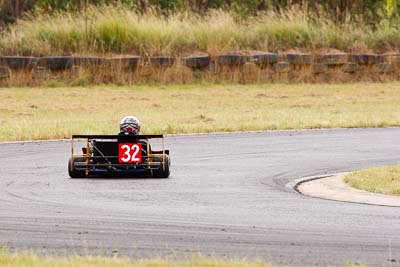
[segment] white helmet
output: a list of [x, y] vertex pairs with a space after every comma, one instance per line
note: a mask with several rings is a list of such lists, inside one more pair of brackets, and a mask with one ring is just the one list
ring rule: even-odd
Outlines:
[[136, 135], [139, 134], [140, 130], [140, 122], [136, 117], [132, 116], [127, 116], [123, 118], [120, 123], [120, 132], [126, 134], [132, 134]]

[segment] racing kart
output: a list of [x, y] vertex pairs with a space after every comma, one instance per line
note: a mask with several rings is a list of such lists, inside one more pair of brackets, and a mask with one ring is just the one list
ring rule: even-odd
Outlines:
[[[170, 173], [170, 163], [169, 150], [164, 150], [164, 139], [163, 135], [72, 135], [71, 142], [71, 156], [68, 163], [68, 173], [71, 178], [83, 178], [91, 176], [118, 176], [141, 177], [168, 178]], [[149, 139], [162, 139], [162, 150], [152, 150]], [[83, 143], [82, 153], [75, 154], [74, 147], [77, 143]]]

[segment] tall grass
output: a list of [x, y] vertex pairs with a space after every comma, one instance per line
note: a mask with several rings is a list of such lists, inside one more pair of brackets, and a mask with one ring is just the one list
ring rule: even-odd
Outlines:
[[197, 52], [207, 52], [213, 55], [234, 50], [248, 50], [281, 51], [294, 48], [303, 49], [334, 48], [344, 50], [351, 50], [353, 44], [361, 45], [369, 49], [397, 49], [400, 43], [400, 23], [393, 22], [390, 27], [380, 26], [374, 29], [367, 25], [362, 23], [353, 24], [349, 23], [340, 27], [322, 15], [311, 17], [300, 8], [293, 7], [283, 12], [271, 11], [241, 20], [232, 12], [220, 10], [215, 10], [203, 16], [190, 13], [176, 13], [165, 16], [153, 11], [146, 14], [139, 14], [121, 5], [115, 6], [90, 7], [86, 14], [78, 13], [34, 14], [12, 26], [3, 34], [0, 40], [0, 53], [7, 54], [41, 55], [78, 53], [83, 54], [171, 54], [183, 54]]

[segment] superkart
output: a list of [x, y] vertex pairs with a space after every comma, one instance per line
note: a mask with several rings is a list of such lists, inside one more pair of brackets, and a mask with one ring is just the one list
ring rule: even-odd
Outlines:
[[[68, 163], [68, 173], [71, 178], [82, 178], [94, 176], [108, 176], [139, 177], [168, 178], [170, 174], [170, 163], [169, 150], [164, 149], [164, 135], [72, 135], [71, 140], [71, 156]], [[150, 143], [150, 139], [161, 139], [162, 143], [162, 150], [152, 150]], [[82, 153], [75, 154], [74, 145], [79, 142], [85, 144], [81, 149]]]

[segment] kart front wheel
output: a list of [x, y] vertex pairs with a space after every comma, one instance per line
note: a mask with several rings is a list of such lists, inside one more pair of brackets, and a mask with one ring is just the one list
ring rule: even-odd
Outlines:
[[[84, 170], [76, 170], [72, 164], [72, 158], [70, 158], [68, 164], [68, 171], [70, 178], [86, 178], [86, 171]], [[82, 157], [78, 157], [80, 158], [74, 158], [74, 163], [77, 162], [83, 162], [86, 160]]]
[[170, 174], [170, 159], [168, 155], [163, 155], [165, 156], [156, 157], [154, 160], [154, 162], [160, 162], [161, 164], [159, 169], [155, 170], [153, 170], [153, 174], [152, 177], [157, 178], [168, 178]]

